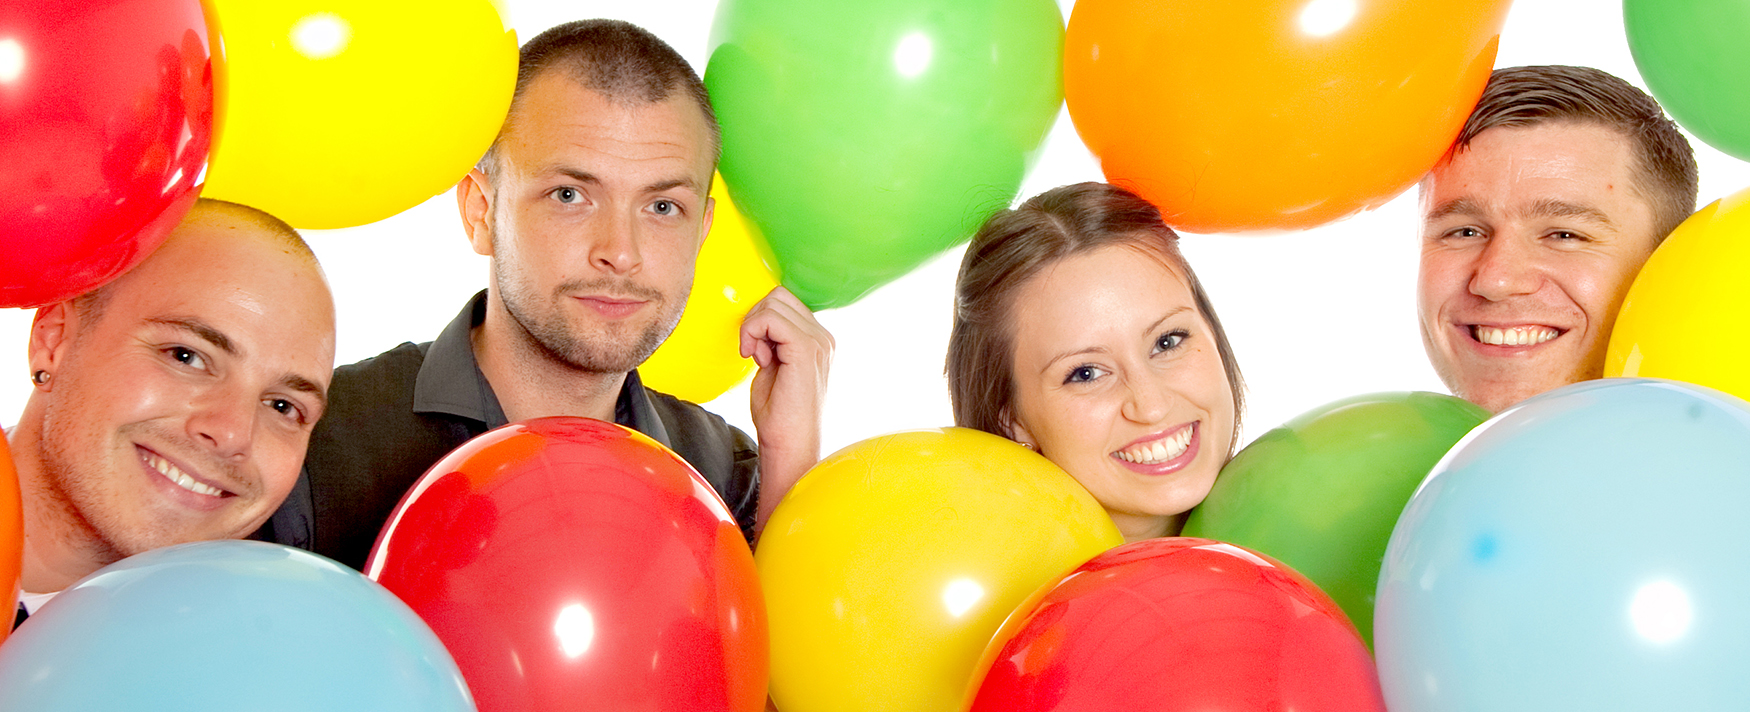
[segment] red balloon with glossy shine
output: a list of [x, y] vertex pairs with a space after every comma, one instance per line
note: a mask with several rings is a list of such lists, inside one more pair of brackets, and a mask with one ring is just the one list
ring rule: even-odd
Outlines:
[[971, 708], [975, 712], [1150, 710], [1161, 712], [1223, 710], [1279, 710], [1349, 712], [1385, 711], [1372, 658], [1343, 611], [1304, 577], [1272, 559], [1234, 545], [1196, 538], [1166, 538], [1137, 542], [1105, 552], [1034, 595], [1005, 624], [988, 648], [981, 669], [987, 670]]
[[200, 0], [29, 0], [6, 3], [0, 19], [0, 307], [32, 306], [59, 301], [95, 288], [134, 266], [161, 243], [198, 196], [197, 180], [207, 159], [214, 129], [213, 60]]
[[368, 575], [401, 597], [429, 624], [455, 658], [482, 712], [518, 710], [762, 710], [769, 661], [764, 606], [751, 553], [732, 515], [711, 487], [680, 457], [640, 433], [594, 419], [555, 417], [515, 423], [469, 441], [433, 466], [398, 505], [365, 566]]

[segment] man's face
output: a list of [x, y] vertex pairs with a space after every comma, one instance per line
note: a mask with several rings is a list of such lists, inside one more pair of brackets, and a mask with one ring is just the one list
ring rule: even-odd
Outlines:
[[246, 536], [260, 526], [281, 503], [296, 482], [311, 429], [322, 412], [334, 356], [334, 321], [331, 297], [313, 264], [270, 239], [248, 234], [253, 226], [199, 222], [186, 223], [151, 257], [111, 285], [103, 307], [94, 314], [67, 310], [67, 334], [56, 349], [42, 418], [42, 480], [52, 503], [86, 528], [106, 558], [119, 558], [170, 544]]
[[1628, 140], [1616, 131], [1592, 123], [1564, 122], [1484, 130], [1469, 146], [1435, 168], [1421, 186], [1423, 223], [1419, 287], [1420, 321], [1425, 348], [1437, 372], [1453, 393], [1496, 413], [1530, 396], [1567, 384], [1599, 377], [1615, 314], [1636, 273], [1657, 244], [1654, 212], [1633, 171], [1636, 161]]
[[678, 321], [691, 288], [694, 266], [714, 208], [708, 198], [712, 167], [708, 129], [702, 112], [678, 90], [664, 101], [632, 106], [616, 103], [555, 71], [534, 78], [497, 150], [486, 219], [486, 242], [475, 236], [475, 249], [493, 257], [493, 291], [533, 344], [553, 359], [588, 372], [623, 373], [639, 365], [665, 340]]

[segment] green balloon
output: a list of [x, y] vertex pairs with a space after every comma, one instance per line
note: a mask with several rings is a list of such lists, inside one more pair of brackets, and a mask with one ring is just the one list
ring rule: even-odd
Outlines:
[[1655, 98], [1677, 122], [1706, 143], [1739, 159], [1750, 160], [1750, 3], [1743, 0], [1624, 0], [1624, 21], [1628, 42], [1637, 67]]
[[868, 0], [852, 3], [805, 0], [723, 0], [717, 11], [705, 80], [724, 131], [721, 172], [739, 209], [765, 236], [783, 283], [813, 309], [843, 306], [968, 238], [989, 214], [1010, 204], [1055, 118], [1061, 101], [1062, 17], [1054, 0]]
[[1239, 544], [1272, 556], [1309, 578], [1341, 606], [1371, 648], [1374, 597], [1381, 564], [1394, 524], [1420, 482], [1456, 442], [1490, 416], [1487, 411], [1466, 401], [1438, 394], [1397, 392], [1356, 396], [1312, 410], [1267, 433], [1244, 449], [1222, 470], [1210, 494], [1191, 514], [1182, 534]]

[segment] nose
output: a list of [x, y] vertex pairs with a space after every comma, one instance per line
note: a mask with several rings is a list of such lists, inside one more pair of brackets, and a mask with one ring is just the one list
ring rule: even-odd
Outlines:
[[1167, 417], [1175, 396], [1168, 383], [1158, 377], [1143, 377], [1127, 380], [1127, 393], [1123, 408], [1123, 416], [1133, 422], [1147, 424], [1159, 422]]
[[1471, 293], [1490, 301], [1499, 301], [1536, 292], [1543, 283], [1542, 271], [1536, 260], [1535, 247], [1526, 240], [1507, 235], [1497, 235], [1490, 237], [1476, 263], [1469, 286]]
[[194, 403], [194, 408], [187, 421], [186, 433], [198, 443], [213, 450], [219, 457], [229, 459], [241, 458], [248, 455], [261, 405], [253, 393], [242, 393], [235, 389], [217, 388], [207, 393]]
[[637, 272], [642, 263], [640, 226], [635, 216], [624, 215], [624, 211], [614, 210], [608, 212], [594, 227], [596, 234], [592, 235], [590, 262], [597, 269], [618, 275], [625, 275]]

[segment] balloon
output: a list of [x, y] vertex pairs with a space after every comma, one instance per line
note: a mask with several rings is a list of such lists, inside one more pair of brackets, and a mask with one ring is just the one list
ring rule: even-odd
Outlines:
[[772, 514], [755, 556], [771, 610], [772, 699], [783, 712], [887, 710], [950, 710], [960, 704], [979, 654], [1005, 617], [1033, 590], [1123, 540], [1093, 496], [1049, 461], [1004, 438], [971, 429], [951, 428], [887, 435], [853, 444], [822, 461], [800, 480]]
[[1750, 33], [1750, 6], [1738, 0], [1624, 0], [1624, 25], [1631, 53], [1648, 88], [1671, 116], [1685, 128], [1710, 145], [1739, 159], [1750, 160], [1750, 47], [1742, 39]]
[[[15, 611], [17, 607], [18, 584], [21, 571], [23, 544], [23, 530], [20, 487], [5, 437], [0, 434], [0, 607], [0, 611]], [[4, 643], [12, 630], [9, 624], [0, 623], [0, 643]]]
[[1500, 0], [1425, 3], [1382, 0], [1244, 0], [1232, 2], [1160, 2], [1156, 0], [1082, 0], [1074, 6], [1066, 37], [1064, 83], [1069, 112], [1083, 141], [1100, 161], [1106, 178], [1157, 204], [1169, 225], [1199, 233], [1309, 228], [1379, 206], [1420, 180], [1451, 145], [1489, 78], [1509, 2]]
[[1750, 404], [1729, 395], [1689, 384], [1648, 379], [1608, 379], [1569, 386], [1527, 400], [1474, 430], [1442, 460], [1414, 496], [1393, 533], [1381, 573], [1375, 622], [1376, 649], [1385, 697], [1393, 712], [1448, 710], [1717, 710], [1750, 708], [1750, 679], [1739, 673], [1750, 656], [1750, 556], [1750, 522], [1742, 514], [1750, 497]]
[[453, 653], [482, 710], [761, 710], [765, 699], [767, 651], [765, 613], [752, 556], [733, 516], [707, 483], [676, 455], [639, 432], [584, 418], [552, 417], [515, 423], [474, 438], [432, 466], [397, 507], [365, 566], [368, 574], [412, 606]]
[[401, 602], [351, 569], [311, 553], [263, 542], [217, 541], [181, 545], [147, 552], [104, 567], [55, 597], [28, 620], [0, 650], [0, 681], [8, 710], [224, 711], [246, 709], [264, 712], [345, 709], [442, 712], [474, 709], [456, 666], [437, 639]]
[[1225, 467], [1206, 500], [1191, 512], [1183, 534], [1235, 543], [1274, 557], [1306, 576], [1341, 606], [1370, 645], [1378, 571], [1393, 527], [1417, 485], [1454, 443], [1490, 416], [1487, 411], [1462, 399], [1430, 393], [1377, 393], [1341, 400], [1308, 412], [1267, 433], [1245, 448]]
[[761, 256], [762, 239], [736, 208], [720, 175], [714, 182], [710, 193], [715, 202], [713, 225], [698, 259], [693, 287], [682, 318], [672, 335], [638, 369], [645, 386], [698, 404], [713, 400], [746, 378], [753, 369], [753, 362], [739, 354], [740, 325], [750, 308], [779, 284]]
[[792, 0], [726, 0], [718, 6], [705, 80], [723, 127], [722, 170], [742, 211], [769, 240], [783, 284], [814, 310], [844, 306], [970, 237], [988, 214], [1009, 205], [1055, 118], [1060, 102], [1061, 14], [1052, 0], [876, 0], [854, 3], [796, 2]]
[[211, 0], [224, 47], [219, 96], [223, 127], [214, 149], [206, 195], [260, 208], [300, 228], [338, 228], [365, 224], [389, 217], [449, 189], [474, 166], [492, 143], [508, 111], [518, 65], [517, 41], [493, 0], [375, 0], [366, 3], [347, 0]]
[[1165, 712], [1216, 710], [1325, 710], [1345, 712], [1384, 711], [1372, 659], [1342, 611], [1310, 582], [1280, 563], [1232, 544], [1192, 538], [1164, 538], [1135, 542], [1098, 556], [1044, 590], [1006, 622], [985, 655], [971, 712], [1044, 712], [1050, 710], [1145, 710]]
[[199, 0], [117, 0], [98, 4], [81, 0], [31, 0], [7, 3], [0, 34], [0, 178], [0, 307], [36, 306], [60, 301], [96, 288], [143, 260], [165, 239], [198, 197], [197, 177], [208, 157], [213, 131], [213, 88], [207, 26]]
[[1657, 377], [1693, 382], [1750, 399], [1750, 371], [1743, 366], [1750, 357], [1750, 285], [1743, 276], [1750, 267], [1750, 189], [1745, 189], [1707, 206], [1681, 224], [1648, 259], [1627, 294], [1612, 330], [1603, 375]]

